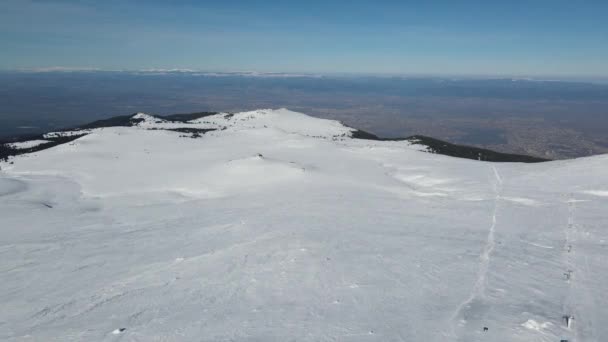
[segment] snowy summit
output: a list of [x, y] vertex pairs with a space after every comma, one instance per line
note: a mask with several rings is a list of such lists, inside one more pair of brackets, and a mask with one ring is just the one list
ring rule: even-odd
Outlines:
[[410, 141], [356, 140], [356, 130], [335, 121], [319, 119], [282, 109], [229, 114], [221, 113], [172, 120], [141, 113], [74, 130], [47, 133], [40, 139], [4, 147], [29, 153], [11, 156], [0, 163], [0, 341], [509, 341], [608, 341], [608, 214], [608, 155], [535, 164], [482, 162], [430, 153], [426, 146]]

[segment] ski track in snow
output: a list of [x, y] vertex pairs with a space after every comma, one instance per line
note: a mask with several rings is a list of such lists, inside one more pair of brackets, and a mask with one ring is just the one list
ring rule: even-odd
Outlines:
[[573, 319], [570, 327], [566, 327], [566, 331], [571, 335], [569, 341], [575, 342], [578, 341], [599, 341], [595, 333], [591, 320], [586, 317], [586, 311], [594, 312], [593, 307], [595, 304], [594, 298], [590, 296], [591, 291], [585, 284], [586, 279], [592, 272], [588, 262], [587, 254], [581, 257], [583, 263], [581, 266], [577, 261], [577, 243], [580, 239], [584, 239], [584, 234], [576, 220], [577, 201], [572, 196], [568, 202], [568, 222], [565, 232], [566, 237], [565, 262], [566, 268], [565, 272], [569, 274], [567, 280], [569, 288], [563, 305], [564, 311], [563, 316], [572, 316]]
[[492, 165], [492, 169], [494, 176], [494, 183], [493, 185], [495, 197], [491, 224], [489, 228], [486, 242], [480, 257], [480, 262], [477, 274], [477, 278], [470, 296], [458, 306], [454, 314], [451, 319], [452, 335], [459, 341], [459, 337], [457, 331], [456, 320], [458, 320], [458, 327], [466, 326], [466, 314], [474, 300], [483, 300], [485, 296], [486, 290], [487, 274], [489, 266], [491, 255], [495, 247], [495, 231], [497, 223], [497, 215], [499, 202], [502, 190], [503, 181], [496, 167]]
[[[567, 221], [567, 225], [565, 231], [564, 261], [565, 269], [564, 278], [565, 276], [568, 283], [568, 288], [567, 293], [564, 299], [563, 308], [563, 316], [570, 315], [569, 311], [574, 310], [570, 302], [571, 302], [573, 295], [573, 277], [574, 267], [572, 255], [574, 255], [573, 246], [572, 235], [574, 224], [574, 206], [575, 204], [571, 194], [570, 198], [567, 202], [568, 207], [567, 210], [568, 214]], [[571, 330], [566, 327], [565, 328], [568, 339], [574, 339], [576, 334], [576, 330]]]

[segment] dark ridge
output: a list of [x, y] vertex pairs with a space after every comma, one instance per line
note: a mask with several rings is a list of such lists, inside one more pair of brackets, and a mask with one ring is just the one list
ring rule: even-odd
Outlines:
[[204, 134], [211, 131], [215, 131], [217, 129], [209, 129], [193, 128], [183, 127], [185, 128], [180, 128], [164, 129], [162, 130], [173, 131], [183, 133], [202, 134]]
[[135, 125], [143, 121], [143, 119], [136, 119], [132, 117], [136, 114], [131, 115], [117, 116], [106, 119], [95, 121], [91, 123], [75, 128], [69, 130], [86, 129], [100, 128], [113, 127], [130, 127]]
[[[9, 157], [36, 152], [69, 142], [88, 134], [85, 132], [73, 136], [45, 138], [43, 134], [33, 134], [11, 137], [0, 140], [0, 160], [8, 161]], [[98, 128], [117, 127], [132, 127], [145, 120], [133, 118], [134, 114], [129, 115], [123, 115], [95, 121], [81, 126], [56, 130], [56, 132], [75, 131]], [[200, 118], [217, 114], [216, 112], [198, 112], [189, 114], [175, 114], [163, 116], [152, 116], [159, 119], [183, 123]], [[24, 149], [18, 149], [12, 148], [6, 145], [8, 143], [27, 142], [32, 140], [47, 140], [50, 142], [30, 148]], [[215, 129], [179, 128], [166, 130], [192, 134], [192, 137], [199, 137], [203, 134]]]
[[356, 130], [351, 133], [351, 137], [357, 139], [371, 140], [375, 140], [379, 141], [384, 140], [373, 134], [362, 130]]
[[[131, 127], [144, 120], [142, 119], [133, 119], [134, 114], [128, 115], [112, 117], [107, 119], [99, 120], [77, 127], [59, 129], [53, 131], [56, 132], [76, 131], [96, 128], [117, 127]], [[21, 135], [0, 139], [0, 144], [4, 145], [4, 144], [8, 143], [23, 142], [33, 140], [51, 140], [56, 138], [48, 139], [43, 137], [43, 134], [30, 134], [26, 135]], [[83, 135], [87, 135], [83, 131]]]
[[[59, 145], [73, 141], [77, 139], [86, 135], [86, 133], [83, 134], [68, 136], [48, 138], [44, 138], [42, 134], [28, 140], [48, 140], [49, 142], [35, 146], [30, 148], [18, 149], [12, 148], [4, 144], [5, 143], [0, 144], [0, 161], [8, 161], [8, 157], [15, 156], [30, 153], [36, 152], [50, 148]], [[22, 141], [28, 141], [27, 139]]]
[[416, 135], [405, 138], [395, 138], [391, 139], [385, 138], [381, 138], [371, 133], [360, 130], [354, 130], [351, 136], [356, 139], [360, 139], [382, 141], [406, 141], [415, 142], [429, 147], [430, 152], [454, 157], [493, 162], [516, 162], [533, 163], [549, 161], [550, 160], [531, 156], [516, 154], [503, 153], [481, 148], [463, 145], [458, 145], [433, 138], [420, 135]]
[[[133, 114], [129, 115], [117, 116], [107, 119], [99, 120], [73, 129], [71, 130], [82, 129], [102, 128], [109, 127], [129, 127], [134, 126], [143, 121], [143, 119], [137, 119], [132, 117], [137, 114]], [[159, 119], [170, 121], [185, 123], [189, 121], [217, 114], [214, 112], [197, 112], [199, 113], [183, 114], [173, 114], [164, 116], [154, 115], [149, 115]]]
[[550, 160], [526, 155], [502, 153], [486, 149], [462, 145], [458, 145], [425, 136], [416, 135], [406, 139], [409, 141], [416, 142], [428, 146], [431, 152], [455, 157], [494, 162], [512, 162], [535, 163], [548, 161]]
[[24, 135], [18, 135], [10, 137], [6, 137], [2, 139], [0, 139], [0, 145], [3, 145], [9, 143], [22, 142], [34, 140], [47, 140], [49, 139], [44, 139], [42, 134], [26, 134]]
[[[143, 121], [143, 119], [136, 119], [132, 117], [137, 114], [132, 114], [130, 115], [117, 116], [107, 119], [99, 120], [73, 129], [90, 129], [94, 128], [117, 127], [129, 127], [134, 126]], [[185, 123], [188, 121], [195, 120], [200, 118], [217, 114], [216, 112], [196, 112], [198, 113], [182, 114], [174, 114], [162, 116], [158, 115], [149, 115], [151, 116], [160, 119], [169, 121]]]
[[185, 123], [189, 121], [198, 119], [204, 117], [215, 115], [218, 113], [216, 112], [196, 112], [198, 113], [182, 114], [176, 114], [161, 116], [155, 116], [157, 117], [165, 120]]

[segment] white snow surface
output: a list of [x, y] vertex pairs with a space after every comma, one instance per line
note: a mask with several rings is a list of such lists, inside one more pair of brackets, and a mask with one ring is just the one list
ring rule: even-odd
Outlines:
[[[187, 123], [170, 122], [138, 113], [145, 120], [136, 126], [93, 129], [83, 138], [42, 151], [13, 158], [0, 168], [0, 341], [556, 341], [608, 341], [608, 319], [608, 198], [594, 189], [605, 189], [608, 182], [608, 155], [536, 164], [490, 163], [460, 159], [423, 152], [424, 147], [406, 142], [387, 142], [350, 139], [351, 129], [335, 121], [318, 119], [281, 109], [209, 116]], [[186, 128], [217, 129], [194, 139], [188, 134], [163, 129]], [[563, 317], [573, 317], [569, 328]]]
[[34, 147], [51, 142], [47, 140], [29, 140], [31, 141], [18, 142], [14, 143], [10, 143], [4, 144], [11, 148], [18, 149], [25, 149]]

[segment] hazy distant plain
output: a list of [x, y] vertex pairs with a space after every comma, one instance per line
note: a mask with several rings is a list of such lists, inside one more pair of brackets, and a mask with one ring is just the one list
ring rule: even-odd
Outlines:
[[201, 111], [235, 111], [283, 107], [320, 117], [340, 120], [349, 125], [386, 137], [399, 137], [417, 134], [423, 134], [457, 143], [474, 145], [506, 152], [522, 153], [551, 158], [569, 158], [608, 152], [608, 138], [604, 133], [608, 128], [608, 85], [587, 83], [501, 79], [462, 79], [343, 76], [215, 74], [172, 72], [42, 72], [0, 72], [0, 138], [73, 126], [102, 118], [142, 111], [159, 114]]

